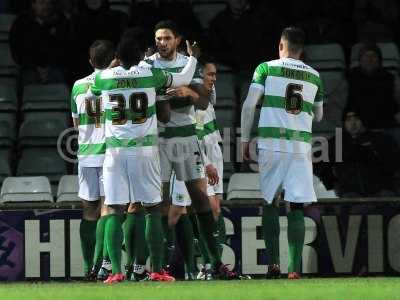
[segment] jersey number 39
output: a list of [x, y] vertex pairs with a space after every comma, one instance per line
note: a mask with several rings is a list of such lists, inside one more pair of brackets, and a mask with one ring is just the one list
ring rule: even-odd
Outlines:
[[110, 102], [114, 102], [117, 104], [112, 109], [112, 125], [122, 125], [126, 124], [127, 120], [131, 120], [133, 124], [140, 124], [146, 122], [147, 118], [148, 98], [145, 93], [132, 93], [129, 97], [129, 110], [126, 110], [126, 100], [124, 94], [114, 94], [110, 95]]

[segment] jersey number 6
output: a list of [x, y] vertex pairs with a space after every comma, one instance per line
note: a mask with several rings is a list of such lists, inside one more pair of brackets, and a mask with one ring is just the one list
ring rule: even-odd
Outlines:
[[146, 122], [147, 118], [148, 99], [147, 94], [143, 93], [132, 93], [129, 97], [129, 110], [126, 110], [126, 100], [124, 94], [114, 94], [110, 95], [110, 102], [116, 102], [117, 105], [112, 108], [112, 125], [122, 125], [126, 124], [127, 120], [131, 120], [133, 124], [140, 124]]
[[303, 105], [303, 98], [301, 93], [303, 89], [303, 85], [297, 84], [289, 83], [286, 88], [285, 99], [285, 109], [287, 113], [296, 115], [300, 113], [302, 111]]

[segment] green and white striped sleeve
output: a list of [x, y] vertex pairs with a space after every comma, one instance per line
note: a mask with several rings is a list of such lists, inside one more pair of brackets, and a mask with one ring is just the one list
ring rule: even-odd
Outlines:
[[101, 72], [98, 72], [95, 77], [94, 83], [91, 87], [90, 91], [91, 91], [93, 95], [98, 96], [102, 95], [101, 94], [101, 80], [102, 82], [101, 76]]
[[77, 87], [74, 84], [74, 86], [71, 93], [71, 108], [72, 118], [77, 118], [79, 117], [77, 109], [76, 98], [77, 95], [76, 92]]
[[264, 89], [267, 76], [268, 76], [268, 65], [265, 61], [264, 63], [261, 63], [255, 70], [252, 80], [252, 85], [257, 85], [262, 88]]
[[325, 99], [325, 93], [322, 81], [320, 77], [319, 76], [317, 83], [318, 88], [316, 96], [314, 102], [314, 106], [322, 106]]
[[171, 85], [172, 81], [172, 74], [169, 72], [161, 69], [157, 69], [153, 68], [151, 69], [153, 76], [153, 81], [154, 87], [158, 93]]

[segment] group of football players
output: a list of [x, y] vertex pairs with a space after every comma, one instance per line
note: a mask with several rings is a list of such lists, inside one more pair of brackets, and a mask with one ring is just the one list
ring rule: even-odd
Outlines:
[[[73, 121], [79, 132], [78, 170], [79, 194], [83, 204], [83, 214], [80, 230], [85, 275], [88, 280], [101, 279], [107, 284], [127, 280], [175, 281], [168, 271], [168, 261], [173, 249], [179, 249], [184, 262], [185, 280], [244, 279], [221, 261], [224, 238], [224, 220], [221, 214], [223, 158], [220, 146], [221, 138], [215, 119], [214, 105], [216, 100], [216, 65], [211, 60], [197, 61], [200, 49], [186, 41], [187, 56], [178, 50], [182, 39], [175, 24], [170, 21], [161, 21], [155, 26], [154, 35], [157, 52], [149, 54], [143, 33], [137, 27], [124, 33], [115, 51], [111, 42], [101, 40], [93, 43], [89, 50], [90, 62], [95, 70], [91, 75], [77, 81], [73, 88], [71, 100]], [[256, 105], [262, 100], [258, 129], [257, 145], [261, 192], [264, 199], [262, 225], [268, 260], [267, 278], [280, 278], [279, 239], [279, 206], [275, 197], [282, 187], [285, 201], [289, 202], [287, 215], [288, 225], [288, 279], [300, 279], [305, 229], [303, 204], [316, 201], [313, 185], [311, 154], [312, 122], [322, 120], [323, 113], [324, 89], [318, 72], [301, 61], [305, 36], [301, 28], [289, 27], [283, 30], [279, 44], [279, 59], [262, 63], [256, 68], [241, 114], [242, 151], [244, 160], [250, 160], [250, 136]], [[202, 255], [203, 267], [197, 272], [194, 256], [196, 241]], [[123, 246], [128, 256], [124, 274], [121, 269], [121, 255]], [[144, 266], [150, 258], [150, 271]]]
[[[82, 200], [83, 214], [80, 231], [85, 277], [89, 280], [101, 279], [108, 283], [130, 280], [175, 281], [174, 277], [168, 273], [168, 260], [174, 248], [179, 248], [184, 261], [186, 280], [204, 279], [209, 280], [217, 278], [230, 279], [238, 278], [237, 274], [222, 263], [221, 258], [225, 227], [221, 213], [223, 158], [220, 146], [221, 138], [215, 119], [214, 105], [216, 100], [215, 84], [217, 69], [212, 60], [196, 61], [200, 51], [197, 46], [186, 41], [188, 56], [178, 51], [182, 39], [176, 26], [172, 21], [160, 21], [154, 31], [157, 52], [149, 56], [143, 33], [136, 27], [124, 33], [115, 51], [111, 42], [103, 40], [94, 41], [89, 50], [90, 62], [94, 69], [92, 74], [74, 83], [71, 99], [71, 107], [74, 126], [78, 128], [78, 160], [79, 196]], [[203, 256], [203, 267], [198, 273], [194, 257], [195, 241]], [[127, 256], [127, 262], [124, 274], [121, 269], [121, 251], [124, 246]], [[145, 265], [149, 257], [152, 270], [146, 270]]]

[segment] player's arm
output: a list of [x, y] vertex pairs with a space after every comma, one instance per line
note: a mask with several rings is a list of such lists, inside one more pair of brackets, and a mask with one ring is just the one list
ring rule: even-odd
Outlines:
[[313, 108], [313, 120], [317, 122], [319, 122], [322, 120], [323, 116], [323, 105], [325, 96], [324, 89], [323, 85], [321, 80], [319, 78], [318, 84], [318, 88], [314, 103]]
[[253, 76], [252, 82], [249, 89], [247, 96], [244, 103], [243, 102], [241, 117], [241, 130], [242, 150], [243, 160], [250, 160], [249, 145], [252, 123], [253, 125], [255, 110], [258, 102], [262, 97], [264, 93], [265, 87], [265, 81], [268, 74], [268, 67], [267, 63], [261, 63], [256, 69]]
[[167, 89], [167, 95], [173, 97], [170, 101], [172, 102], [173, 107], [181, 107], [189, 105], [196, 105], [196, 108], [199, 102], [201, 97], [195, 90], [190, 87], [185, 86], [181, 86], [181, 87]]
[[258, 84], [252, 83], [250, 86], [248, 93], [242, 108], [241, 117], [241, 135], [243, 155], [244, 160], [250, 160], [249, 147], [250, 135], [252, 126], [254, 119], [254, 115], [257, 104], [262, 97], [264, 92], [264, 88]]
[[212, 185], [218, 184], [219, 180], [220, 180], [217, 169], [216, 169], [207, 156], [204, 150], [204, 149], [201, 148], [201, 155], [205, 168], [205, 172], [208, 179], [208, 182], [211, 186]]
[[168, 101], [168, 98], [164, 95], [159, 95], [161, 96], [157, 96], [156, 105], [156, 113], [158, 121], [162, 122], [163, 123], [168, 123], [170, 119], [171, 112], [171, 108], [170, 101]]
[[166, 85], [167, 89], [169, 87], [177, 87], [185, 85], [189, 85], [192, 80], [194, 74], [196, 70], [197, 62], [197, 58], [199, 54], [199, 50], [195, 42], [192, 46], [188, 41], [186, 41], [187, 49], [187, 51], [190, 56], [188, 62], [180, 73], [169, 73], [171, 77], [170, 85]]
[[204, 86], [204, 85], [196, 83], [192, 83], [190, 86], [191, 89], [197, 93], [199, 97], [198, 98], [196, 102], [193, 102], [193, 103], [197, 109], [204, 110], [206, 110], [208, 106], [211, 101], [212, 95], [212, 93], [208, 91], [207, 90]]
[[79, 124], [79, 115], [77, 109], [76, 99], [77, 95], [77, 89], [75, 85], [74, 86], [72, 90], [71, 97], [71, 113], [73, 121], [73, 124], [75, 128], [78, 128]]

